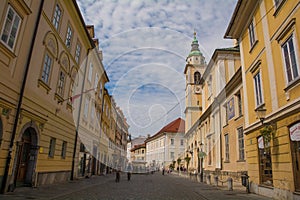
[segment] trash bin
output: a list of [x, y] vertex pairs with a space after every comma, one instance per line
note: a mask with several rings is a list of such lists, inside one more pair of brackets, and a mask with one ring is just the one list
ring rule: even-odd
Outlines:
[[228, 185], [228, 190], [231, 191], [233, 190], [233, 179], [230, 177], [228, 177], [227, 181], [228, 183], [227, 187]]
[[209, 184], [210, 186], [211, 182], [211, 175], [209, 174], [205, 177], [207, 177], [207, 184]]
[[218, 186], [218, 176], [215, 176], [214, 178], [215, 186]]
[[242, 175], [241, 174], [241, 179], [242, 185], [246, 187], [247, 186], [248, 178], [249, 176], [246, 174]]

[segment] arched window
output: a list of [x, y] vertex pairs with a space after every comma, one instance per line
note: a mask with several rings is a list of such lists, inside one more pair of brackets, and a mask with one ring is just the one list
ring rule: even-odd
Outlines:
[[199, 85], [200, 83], [201, 76], [200, 71], [199, 73], [198, 71], [194, 73], [194, 84]]

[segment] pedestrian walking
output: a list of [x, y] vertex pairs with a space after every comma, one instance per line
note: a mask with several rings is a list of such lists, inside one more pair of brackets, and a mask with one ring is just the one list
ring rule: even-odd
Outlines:
[[130, 181], [131, 177], [132, 170], [132, 166], [131, 163], [128, 163], [127, 168], [127, 180]]
[[120, 170], [118, 168], [116, 171], [116, 182], [120, 182]]

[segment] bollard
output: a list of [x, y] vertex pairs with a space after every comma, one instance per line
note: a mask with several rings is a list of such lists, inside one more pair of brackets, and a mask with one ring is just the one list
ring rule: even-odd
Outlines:
[[211, 175], [209, 173], [207, 176], [207, 184], [211, 185], [209, 184], [211, 184]]
[[227, 180], [228, 182], [228, 190], [231, 191], [233, 190], [233, 180], [230, 176]]
[[203, 174], [203, 182], [206, 183], [207, 183], [206, 180], [206, 174]]
[[218, 186], [218, 176], [215, 176], [214, 178], [215, 186]]

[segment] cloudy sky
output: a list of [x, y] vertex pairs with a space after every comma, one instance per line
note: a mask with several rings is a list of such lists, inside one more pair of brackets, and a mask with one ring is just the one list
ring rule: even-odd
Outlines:
[[200, 44], [200, 49], [206, 58], [207, 64], [215, 48], [232, 47], [233, 41], [222, 39], [236, 4], [237, 0], [77, 0], [86, 24], [95, 26], [95, 34], [99, 41], [104, 58], [103, 62], [110, 80], [106, 86], [118, 105], [123, 111], [130, 126], [129, 132], [135, 137], [141, 135], [154, 134], [167, 124], [179, 117], [185, 118], [184, 112], [185, 106], [185, 78], [183, 73], [185, 65], [185, 60], [191, 48], [194, 29]]

